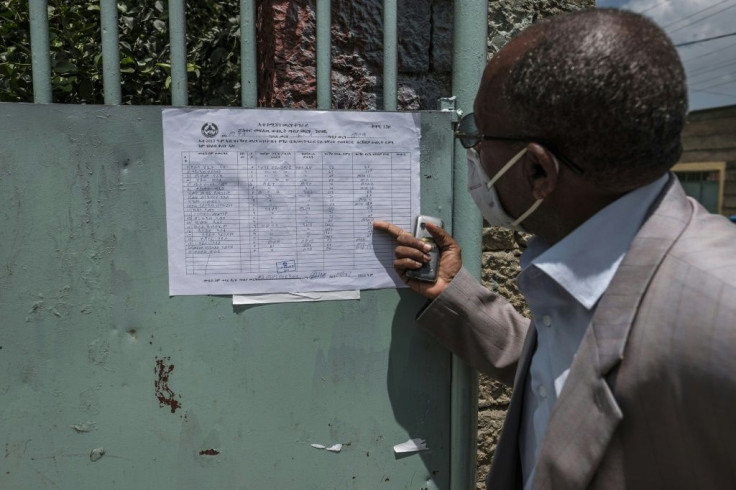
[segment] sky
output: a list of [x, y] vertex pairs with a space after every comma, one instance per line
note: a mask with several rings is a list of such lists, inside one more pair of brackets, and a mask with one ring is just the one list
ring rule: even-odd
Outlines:
[[[736, 0], [596, 0], [596, 7], [612, 7], [625, 9], [640, 13], [650, 18], [666, 31], [676, 46], [687, 43], [694, 43], [677, 47], [679, 53], [685, 67], [688, 81], [690, 111], [736, 104]], [[726, 36], [718, 39], [706, 40], [717, 36]]]

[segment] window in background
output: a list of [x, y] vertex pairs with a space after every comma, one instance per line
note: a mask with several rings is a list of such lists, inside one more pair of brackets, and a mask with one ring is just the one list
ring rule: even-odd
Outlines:
[[725, 176], [725, 170], [726, 166], [725, 162], [700, 162], [696, 163], [681, 163], [674, 166], [673, 170], [680, 181], [686, 193], [698, 201], [709, 211], [713, 213], [722, 213]]

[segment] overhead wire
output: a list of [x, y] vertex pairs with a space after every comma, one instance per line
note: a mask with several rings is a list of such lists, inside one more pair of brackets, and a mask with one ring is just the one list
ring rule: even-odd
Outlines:
[[[692, 92], [710, 93], [736, 99], [736, 95], [723, 93], [709, 92], [708, 89], [736, 83], [736, 78], [731, 78], [736, 73], [727, 73], [710, 76], [718, 71], [736, 64], [736, 61], [729, 60], [725, 64], [721, 61], [717, 67], [702, 66], [697, 70], [690, 72], [688, 78], [688, 88]], [[721, 0], [717, 2], [682, 17], [661, 27], [670, 35], [684, 30], [732, 9], [736, 6], [735, 0]], [[729, 33], [675, 44], [675, 47], [679, 48], [702, 44], [711, 41], [736, 36], [736, 32]], [[729, 45], [694, 56], [685, 61], [707, 57], [734, 47], [736, 42]], [[644, 14], [667, 4], [671, 0], [661, 0], [636, 13]], [[724, 77], [729, 78], [724, 81]]]
[[[716, 81], [720, 84], [724, 84], [729, 83], [736, 81], [733, 77], [736, 73], [732, 67], [731, 71], [723, 73], [710, 77], [706, 79], [695, 82], [688, 80], [688, 86], [692, 86], [694, 88], [708, 88], [710, 83]], [[728, 80], [724, 80], [725, 77]]]
[[730, 66], [736, 64], [736, 60], [729, 60], [724, 62], [720, 62], [717, 66], [704, 67], [703, 69], [690, 71], [687, 75], [689, 80], [694, 79], [692, 78], [697, 78], [705, 74], [717, 71], [722, 69], [725, 67]]
[[714, 40], [729, 37], [736, 36], [736, 32], [715, 36], [701, 39], [682, 43], [677, 44], [673, 45], [676, 47], [683, 47], [700, 43]]
[[736, 79], [731, 76], [735, 73], [730, 73], [732, 74], [724, 75], [725, 76], [731, 77], [727, 80], [723, 82], [717, 84], [705, 86], [706, 87], [701, 87], [701, 89], [709, 89], [722, 86], [736, 83]]
[[664, 0], [652, 6], [641, 11], [635, 12], [637, 13], [641, 15], [642, 15], [669, 2], [671, 0]]
[[[710, 88], [713, 86], [717, 86], [724, 85], [730, 83], [736, 82], [736, 79], [733, 78], [733, 76], [736, 72], [728, 72], [709, 79], [697, 82], [691, 83], [693, 84], [688, 83], [688, 86], [692, 88]], [[721, 81], [721, 82], [715, 85], [707, 85], [714, 81]], [[724, 77], [728, 77], [728, 80], [722, 81]]]
[[704, 93], [715, 95], [723, 96], [736, 99], [736, 95], [723, 93], [721, 92], [714, 92], [706, 90], [692, 90], [693, 92]]
[[736, 43], [732, 43], [718, 49], [709, 51], [705, 53], [699, 54], [695, 54], [689, 58], [682, 58], [682, 63], [698, 58], [698, 60], [704, 58], [731, 48], [736, 47]]
[[736, 7], [736, 4], [733, 4], [715, 12], [710, 14], [678, 28], [667, 32], [671, 35], [673, 33], [692, 26], [696, 24], [721, 13], [732, 8]]
[[717, 3], [704, 8], [697, 11], [691, 14], [689, 14], [667, 25], [661, 26], [665, 30], [672, 26], [706, 11], [716, 7], [721, 4], [729, 2], [731, 0], [722, 0]]

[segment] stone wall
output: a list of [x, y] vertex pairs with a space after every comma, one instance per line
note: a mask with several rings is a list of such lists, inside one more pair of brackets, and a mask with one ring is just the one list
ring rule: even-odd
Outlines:
[[[481, 281], [489, 289], [509, 299], [518, 311], [529, 316], [527, 307], [516, 285], [515, 279], [520, 271], [519, 258], [526, 245], [527, 235], [494, 227], [485, 226], [483, 232]], [[477, 470], [477, 488], [485, 489], [485, 481], [501, 430], [510, 399], [511, 392], [510, 388], [484, 375], [479, 375]]]

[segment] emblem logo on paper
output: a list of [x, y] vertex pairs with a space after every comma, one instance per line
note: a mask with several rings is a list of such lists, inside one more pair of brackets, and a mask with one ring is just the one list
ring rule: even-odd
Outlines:
[[296, 271], [296, 263], [294, 259], [281, 261], [276, 263], [277, 267], [277, 273], [294, 272]]
[[211, 122], [204, 123], [201, 129], [201, 132], [205, 137], [210, 138], [216, 137], [218, 133], [218, 129], [217, 125]]

